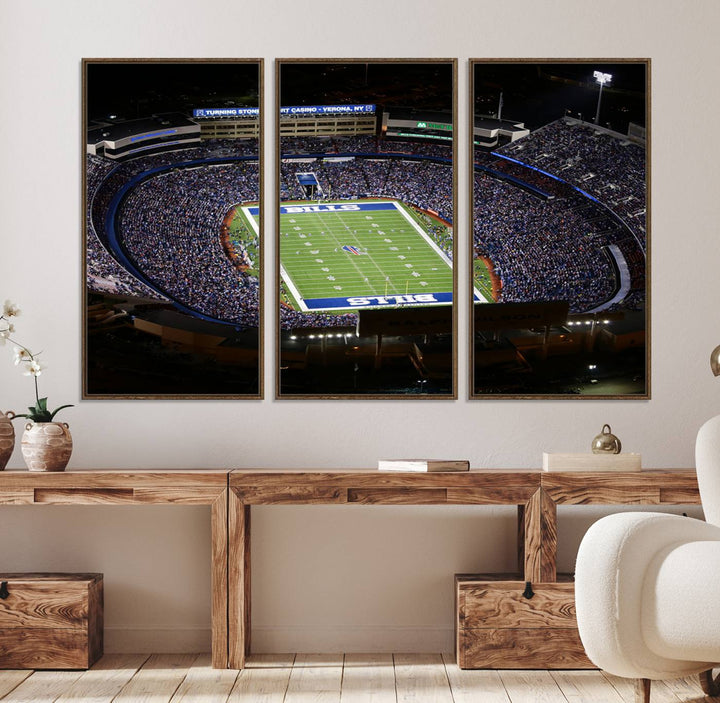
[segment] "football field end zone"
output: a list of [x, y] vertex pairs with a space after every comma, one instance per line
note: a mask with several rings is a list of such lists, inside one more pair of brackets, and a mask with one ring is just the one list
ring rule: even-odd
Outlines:
[[[429, 305], [439, 306], [444, 305], [451, 305], [453, 301], [453, 292], [441, 292], [439, 293], [371, 295], [330, 298], [305, 299], [302, 301], [303, 309], [314, 312], [329, 311], [348, 311], [364, 309], [373, 309], [408, 306], [417, 307]], [[488, 302], [485, 298], [475, 293], [474, 298], [475, 302]]]

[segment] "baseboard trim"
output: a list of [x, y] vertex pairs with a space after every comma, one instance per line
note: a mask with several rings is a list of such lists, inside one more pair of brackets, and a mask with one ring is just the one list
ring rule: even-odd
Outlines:
[[211, 651], [211, 631], [209, 627], [188, 628], [184, 627], [173, 628], [163, 627], [142, 627], [125, 626], [121, 627], [106, 627], [104, 633], [104, 653], [186, 653]]
[[[268, 653], [304, 652], [351, 653], [403, 652], [408, 653], [446, 652], [454, 650], [454, 632], [452, 628], [440, 627], [363, 626], [352, 625], [343, 626], [339, 625], [328, 626], [256, 627], [252, 630], [251, 643], [253, 652]], [[209, 651], [211, 644], [211, 628], [122, 626], [105, 628], [105, 653], [181, 653]]]
[[300, 652], [353, 653], [403, 652], [407, 653], [448, 652], [454, 651], [454, 629], [445, 627], [360, 626], [354, 625], [334, 626], [256, 627], [252, 629], [251, 640], [252, 652], [271, 653]]

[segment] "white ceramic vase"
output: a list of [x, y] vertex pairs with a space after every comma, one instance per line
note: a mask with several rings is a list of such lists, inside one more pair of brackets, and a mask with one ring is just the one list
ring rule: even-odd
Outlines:
[[73, 449], [73, 443], [68, 424], [57, 422], [42, 423], [28, 422], [25, 427], [21, 442], [22, 455], [27, 466], [30, 471], [41, 471], [56, 472], [63, 471], [67, 465]]
[[11, 421], [16, 415], [10, 410], [5, 413], [0, 412], [0, 470], [4, 470], [9, 460], [14, 448], [15, 440], [15, 432]]

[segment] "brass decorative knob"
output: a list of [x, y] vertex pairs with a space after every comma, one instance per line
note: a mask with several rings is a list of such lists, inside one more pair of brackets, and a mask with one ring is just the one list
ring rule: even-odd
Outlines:
[[604, 424], [601, 433], [599, 434], [593, 439], [591, 447], [594, 454], [619, 454], [621, 451], [621, 443], [617, 436], [612, 433], [609, 424]]

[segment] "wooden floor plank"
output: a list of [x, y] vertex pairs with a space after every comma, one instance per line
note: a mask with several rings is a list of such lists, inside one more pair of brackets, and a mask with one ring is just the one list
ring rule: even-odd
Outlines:
[[519, 670], [500, 670], [499, 674], [512, 703], [568, 703], [566, 698], [548, 671], [542, 670], [533, 671]]
[[184, 679], [171, 699], [172, 703], [222, 703], [226, 701], [235, 683], [239, 672], [231, 669], [212, 669], [211, 654], [202, 654], [197, 657], [188, 671]]
[[397, 699], [398, 703], [407, 703], [419, 701], [423, 703], [453, 703], [452, 695], [443, 660], [440, 654], [394, 654]]
[[455, 703], [511, 703], [497, 670], [465, 670], [458, 668], [454, 655], [444, 654], [443, 659], [453, 698]]
[[246, 662], [246, 668], [240, 672], [228, 699], [228, 703], [250, 702], [255, 703], [283, 703], [287, 689], [295, 657], [293, 654], [276, 654], [274, 655], [251, 655]]
[[33, 671], [19, 670], [0, 670], [0, 698], [12, 691], [31, 675]]
[[590, 671], [551, 671], [550, 674], [569, 703], [624, 703], [624, 699], [608, 680], [601, 676], [598, 671], [588, 670]]
[[341, 694], [343, 667], [343, 654], [297, 654], [289, 681], [285, 699], [285, 703], [310, 703], [339, 703]]
[[194, 662], [198, 659], [198, 655], [192, 654], [157, 654], [151, 656], [137, 673], [125, 686], [114, 700], [114, 703], [166, 703], [171, 700], [177, 689], [182, 684]]
[[395, 675], [393, 658], [392, 654], [372, 653], [374, 654], [345, 654], [341, 696], [341, 703], [396, 703]]
[[[635, 703], [635, 679], [619, 677], [614, 676], [605, 672], [601, 672], [601, 675], [612, 684], [614, 688], [618, 691], [626, 703]], [[677, 703], [682, 700], [661, 681], [653, 681], [651, 688], [651, 699], [652, 703]]]
[[3, 698], [3, 703], [54, 703], [84, 672], [82, 671], [36, 671]]
[[295, 661], [296, 655], [291, 653], [285, 653], [281, 654], [253, 654], [249, 655], [246, 661], [246, 667], [250, 669], [257, 668], [261, 669], [278, 668], [284, 669], [293, 667]]
[[[634, 703], [634, 680], [615, 677], [601, 671], [561, 671], [459, 670], [452, 655], [411, 654], [252, 655], [243, 672], [211, 668], [211, 659], [208, 655], [108, 655], [89, 671], [0, 671], [0, 703], [7, 703], [170, 703], [528, 703]], [[652, 687], [652, 703], [701, 703], [705, 700], [696, 676], [669, 681], [654, 681]]]
[[90, 669], [82, 673], [80, 677], [56, 700], [60, 703], [82, 700], [83, 703], [110, 703], [120, 691], [132, 678], [148, 658], [146, 654], [137, 655], [129, 654], [108, 654], [103, 657]]
[[695, 675], [682, 678], [664, 681], [665, 685], [676, 695], [685, 702], [694, 698], [704, 700], [704, 694], [701, 687], [698, 675]]

